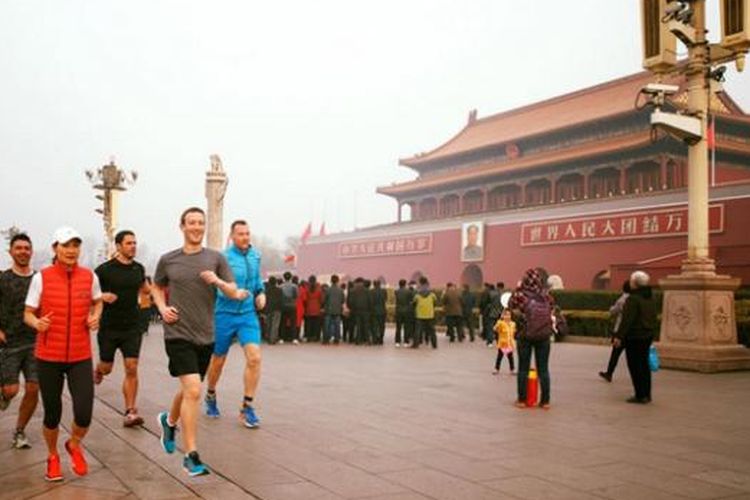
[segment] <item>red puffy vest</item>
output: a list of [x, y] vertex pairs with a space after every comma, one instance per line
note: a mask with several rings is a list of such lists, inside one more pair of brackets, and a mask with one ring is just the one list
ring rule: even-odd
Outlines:
[[92, 303], [92, 294], [93, 272], [89, 269], [77, 266], [70, 268], [60, 264], [55, 264], [41, 270], [42, 290], [39, 310], [36, 314], [40, 317], [52, 312], [51, 323], [47, 332], [38, 332], [35, 353], [38, 359], [46, 361], [72, 363], [92, 358], [90, 336], [87, 320]]

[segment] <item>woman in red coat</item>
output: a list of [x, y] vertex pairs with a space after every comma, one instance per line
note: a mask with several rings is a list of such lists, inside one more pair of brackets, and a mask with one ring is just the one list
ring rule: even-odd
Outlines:
[[68, 227], [62, 227], [55, 232], [52, 246], [55, 254], [54, 263], [33, 276], [26, 299], [24, 319], [25, 323], [37, 331], [35, 353], [38, 363], [39, 384], [44, 410], [43, 434], [48, 448], [47, 472], [45, 478], [49, 481], [59, 481], [63, 479], [57, 445], [62, 408], [62, 389], [66, 379], [73, 405], [74, 422], [71, 428], [71, 437], [65, 444], [65, 448], [70, 455], [73, 471], [80, 476], [87, 474], [87, 465], [81, 444], [91, 422], [94, 392], [90, 330], [97, 330], [102, 310], [101, 291], [97, 277], [91, 270], [77, 265], [80, 254], [81, 238], [77, 231]]
[[[308, 287], [307, 282], [303, 280], [299, 286], [299, 293], [296, 300], [296, 338], [300, 338], [300, 333], [303, 321], [305, 308], [305, 303], [307, 299]], [[306, 337], [304, 340], [307, 341]]]

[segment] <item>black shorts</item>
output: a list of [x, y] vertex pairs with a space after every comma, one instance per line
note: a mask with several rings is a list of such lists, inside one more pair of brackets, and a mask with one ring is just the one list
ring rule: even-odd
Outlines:
[[25, 382], [38, 382], [38, 367], [34, 352], [34, 344], [28, 346], [5, 348], [0, 350], [0, 385], [14, 385], [19, 384], [19, 374], [23, 373]]
[[181, 339], [165, 339], [165, 347], [167, 355], [169, 359], [169, 371], [171, 376], [176, 377], [191, 374], [199, 374], [201, 381], [205, 376], [210, 360], [214, 350], [214, 344], [200, 345]]
[[111, 329], [105, 329], [99, 330], [97, 337], [99, 349], [99, 357], [102, 362], [107, 363], [113, 363], [116, 350], [120, 348], [123, 358], [138, 358], [140, 351], [142, 339], [142, 333], [138, 327], [134, 327], [128, 330], [124, 330], [120, 331]]

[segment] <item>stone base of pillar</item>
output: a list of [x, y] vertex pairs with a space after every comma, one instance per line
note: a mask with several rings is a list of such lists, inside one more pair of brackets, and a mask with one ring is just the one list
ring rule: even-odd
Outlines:
[[667, 344], [659, 342], [655, 344], [658, 351], [662, 367], [672, 369], [711, 373], [745, 370], [750, 370], [750, 350], [742, 345], [726, 346], [702, 346], [680, 345], [672, 343]]
[[708, 259], [697, 261], [686, 260], [683, 264], [682, 274], [668, 277], [658, 282], [664, 293], [660, 339], [657, 347], [663, 367], [710, 373], [738, 370], [750, 370], [750, 349], [738, 344], [734, 305], [734, 291], [740, 286], [740, 279], [713, 273], [714, 263]]

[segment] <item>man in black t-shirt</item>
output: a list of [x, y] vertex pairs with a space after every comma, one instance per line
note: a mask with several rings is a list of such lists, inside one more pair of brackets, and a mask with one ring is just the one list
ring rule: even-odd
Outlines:
[[9, 252], [13, 261], [12, 267], [0, 274], [0, 384], [3, 388], [0, 392], [0, 410], [5, 410], [13, 397], [19, 392], [20, 386], [19, 374], [23, 373], [25, 385], [23, 398], [20, 404], [16, 427], [11, 446], [16, 449], [30, 448], [30, 444], [25, 434], [25, 428], [37, 407], [39, 390], [36, 359], [34, 353], [36, 338], [36, 331], [27, 326], [23, 321], [25, 301], [34, 271], [30, 267], [32, 252], [32, 242], [26, 234], [20, 233], [11, 238]]
[[144, 266], [134, 260], [137, 246], [136, 238], [133, 232], [125, 230], [118, 233], [115, 238], [117, 252], [114, 258], [97, 267], [95, 271], [99, 279], [103, 294], [104, 308], [97, 337], [100, 361], [95, 370], [95, 383], [100, 383], [105, 375], [111, 374], [116, 350], [120, 350], [124, 361], [125, 375], [123, 382], [123, 393], [125, 401], [125, 413], [124, 426], [131, 427], [143, 424], [143, 419], [138, 415], [135, 403], [138, 385], [137, 369], [142, 337], [138, 300], [139, 292], [146, 286]]

